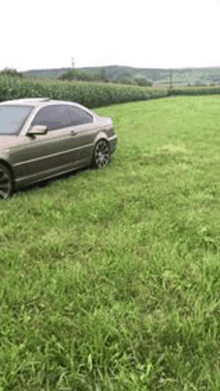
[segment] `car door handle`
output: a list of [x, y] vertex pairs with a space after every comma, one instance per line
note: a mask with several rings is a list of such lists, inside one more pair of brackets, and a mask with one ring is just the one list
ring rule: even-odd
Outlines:
[[77, 132], [73, 130], [72, 131], [71, 129], [70, 134], [74, 136], [75, 134], [76, 136]]

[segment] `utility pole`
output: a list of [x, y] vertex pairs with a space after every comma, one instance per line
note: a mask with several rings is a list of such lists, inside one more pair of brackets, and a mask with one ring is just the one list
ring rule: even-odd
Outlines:
[[71, 59], [71, 65], [73, 69], [75, 65], [75, 64], [73, 56]]

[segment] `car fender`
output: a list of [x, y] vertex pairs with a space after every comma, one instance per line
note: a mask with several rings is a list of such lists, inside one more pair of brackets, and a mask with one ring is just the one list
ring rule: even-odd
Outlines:
[[6, 154], [4, 154], [4, 151], [0, 151], [0, 163], [4, 164], [10, 171], [12, 176], [13, 182], [14, 180], [14, 174], [13, 169], [11, 165], [8, 161], [6, 157]]
[[101, 131], [100, 131], [95, 138], [94, 142], [94, 146], [95, 146], [97, 142], [101, 139], [106, 139], [104, 140], [108, 141], [108, 138], [105, 132]]
[[9, 151], [5, 150], [0, 150], [0, 160], [2, 163], [6, 163], [4, 164], [10, 165], [7, 159], [7, 152]]

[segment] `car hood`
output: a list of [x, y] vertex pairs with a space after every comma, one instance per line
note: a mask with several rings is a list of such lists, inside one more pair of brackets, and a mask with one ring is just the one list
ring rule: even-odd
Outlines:
[[15, 136], [0, 135], [0, 150], [2, 150], [6, 149], [10, 147], [16, 146], [19, 142], [18, 141], [18, 136], [15, 135]]

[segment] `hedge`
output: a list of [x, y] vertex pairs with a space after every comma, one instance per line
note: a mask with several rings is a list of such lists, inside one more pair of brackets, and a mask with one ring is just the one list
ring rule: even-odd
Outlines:
[[176, 89], [169, 89], [168, 91], [168, 95], [188, 95], [192, 96], [195, 95], [205, 95], [220, 94], [220, 87], [212, 87], [206, 86], [208, 87], [184, 87]]

